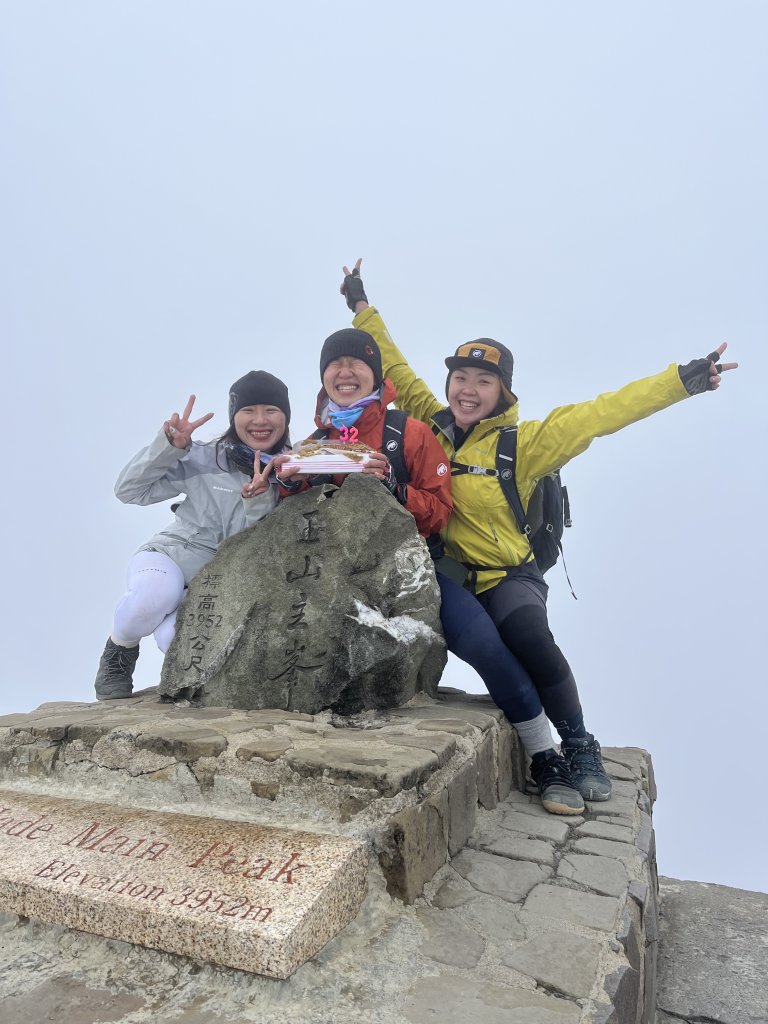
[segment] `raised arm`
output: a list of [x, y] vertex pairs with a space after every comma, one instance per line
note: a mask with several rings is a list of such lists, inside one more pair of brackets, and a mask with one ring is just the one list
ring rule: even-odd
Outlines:
[[165, 422], [152, 443], [134, 456], [121, 472], [115, 486], [115, 495], [124, 503], [147, 505], [175, 497], [183, 492], [184, 468], [182, 461], [192, 445], [191, 436], [196, 429], [212, 417], [212, 412], [193, 422], [190, 417], [196, 397], [191, 395], [183, 414], [174, 413]]
[[424, 381], [417, 377], [392, 339], [377, 309], [369, 305], [359, 273], [362, 260], [358, 259], [351, 272], [345, 265], [341, 291], [355, 316], [353, 322], [354, 326], [371, 334], [380, 348], [384, 374], [393, 382], [398, 394], [395, 404], [414, 418], [428, 423], [433, 415], [444, 407], [444, 403], [439, 402]]
[[682, 367], [672, 363], [664, 372], [631, 383], [617, 391], [603, 394], [593, 400], [555, 409], [542, 421], [529, 421], [519, 424], [518, 482], [522, 483], [537, 479], [557, 469], [588, 448], [593, 439], [608, 435], [691, 396], [719, 388], [724, 372], [737, 368], [738, 363], [720, 363], [719, 359], [727, 346], [725, 342], [706, 358], [694, 360]]

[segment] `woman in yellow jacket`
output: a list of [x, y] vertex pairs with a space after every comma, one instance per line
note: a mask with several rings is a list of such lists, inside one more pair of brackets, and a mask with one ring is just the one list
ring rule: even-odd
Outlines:
[[[441, 580], [443, 602], [464, 601], [460, 622], [470, 622], [466, 601], [479, 602], [506, 645], [530, 675], [545, 712], [561, 737], [561, 755], [551, 747], [532, 756], [531, 773], [547, 807], [560, 813], [579, 813], [583, 799], [609, 800], [612, 786], [602, 764], [599, 743], [587, 732], [573, 674], [550, 632], [546, 610], [547, 588], [526, 535], [520, 531], [494, 472], [500, 428], [518, 425], [517, 399], [511, 389], [513, 358], [506, 346], [485, 337], [459, 346], [447, 360], [446, 407], [413, 372], [389, 334], [376, 308], [369, 306], [359, 274], [360, 259], [351, 273], [345, 266], [342, 291], [355, 315], [353, 325], [371, 334], [380, 347], [385, 372], [398, 390], [398, 404], [411, 416], [430, 424], [451, 461], [454, 511], [442, 536], [447, 554], [470, 571], [461, 596]], [[718, 388], [721, 373], [738, 365], [718, 362], [725, 344], [710, 355], [681, 367], [673, 363], [665, 371], [589, 401], [555, 409], [542, 421], [521, 421], [517, 433], [516, 484], [525, 509], [538, 481], [587, 449], [593, 439], [611, 433], [693, 395]], [[460, 624], [452, 636], [450, 608], [443, 618], [449, 648], [460, 654], [469, 637], [460, 637]]]

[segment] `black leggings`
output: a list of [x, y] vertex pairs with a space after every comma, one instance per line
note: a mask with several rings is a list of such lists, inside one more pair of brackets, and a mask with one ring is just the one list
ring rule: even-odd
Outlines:
[[582, 714], [576, 683], [569, 665], [556, 643], [549, 628], [546, 607], [548, 587], [537, 568], [520, 569], [491, 589], [477, 596], [495, 624], [504, 642], [528, 672], [540, 697], [545, 713], [559, 732], [572, 730], [575, 723], [580, 723]]

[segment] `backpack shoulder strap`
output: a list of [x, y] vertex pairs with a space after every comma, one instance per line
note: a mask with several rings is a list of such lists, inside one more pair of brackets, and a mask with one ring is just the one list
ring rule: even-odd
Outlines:
[[499, 483], [503, 493], [515, 517], [518, 527], [523, 534], [530, 536], [531, 528], [527, 520], [518, 491], [516, 480], [517, 427], [506, 427], [500, 429], [496, 452], [496, 470]]
[[405, 428], [408, 417], [404, 411], [396, 409], [387, 409], [382, 437], [382, 448], [394, 471], [398, 484], [407, 484], [410, 478], [404, 456]]

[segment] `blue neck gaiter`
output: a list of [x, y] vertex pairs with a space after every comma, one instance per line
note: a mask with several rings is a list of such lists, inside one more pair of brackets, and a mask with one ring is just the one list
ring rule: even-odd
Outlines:
[[376, 389], [371, 394], [360, 399], [347, 407], [342, 407], [332, 400], [328, 400], [327, 415], [334, 428], [339, 429], [343, 426], [352, 426], [358, 421], [367, 406], [380, 400], [380, 389]]

